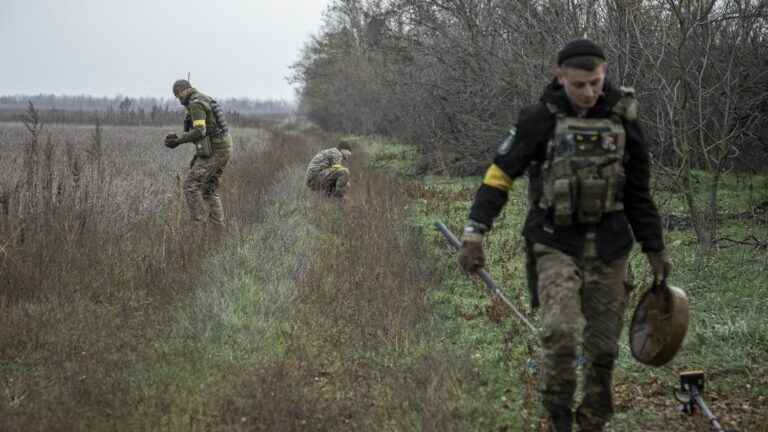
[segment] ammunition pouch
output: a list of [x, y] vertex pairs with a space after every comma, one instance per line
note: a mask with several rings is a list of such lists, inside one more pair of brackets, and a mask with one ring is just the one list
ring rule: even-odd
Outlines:
[[211, 138], [208, 136], [206, 136], [201, 139], [194, 142], [195, 148], [195, 157], [199, 157], [206, 158], [210, 157], [212, 153]]
[[604, 179], [585, 179], [580, 182], [579, 201], [577, 213], [579, 222], [585, 224], [597, 224], [602, 218], [604, 207], [605, 199], [607, 192], [607, 181]]
[[554, 212], [554, 221], [556, 225], [570, 226], [573, 222], [572, 218], [574, 211], [574, 195], [573, 193], [570, 179], [559, 179], [554, 181], [553, 190], [553, 194], [554, 204], [553, 208]]
[[550, 212], [554, 224], [560, 226], [569, 226], [576, 223], [583, 224], [598, 224], [605, 213], [623, 210], [622, 193], [625, 181], [624, 167], [625, 131], [620, 119], [580, 119], [558, 115], [554, 137], [548, 144], [547, 157], [542, 167], [542, 193], [538, 203], [539, 207]]
[[230, 144], [227, 133], [217, 128], [214, 133], [209, 133], [203, 138], [195, 142], [196, 155], [205, 158], [210, 157], [213, 152], [219, 150], [226, 148], [231, 145]]

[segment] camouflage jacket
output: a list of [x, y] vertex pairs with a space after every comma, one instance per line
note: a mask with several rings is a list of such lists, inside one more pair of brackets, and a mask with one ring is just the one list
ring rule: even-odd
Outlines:
[[186, 105], [187, 115], [185, 122], [185, 131], [193, 129], [200, 129], [203, 136], [208, 136], [212, 138], [222, 138], [229, 132], [221, 109], [217, 102], [212, 98], [196, 90], [190, 95]]
[[[628, 254], [635, 240], [640, 241], [643, 252], [660, 251], [664, 249], [661, 221], [649, 188], [650, 174], [648, 147], [639, 124], [636, 120], [624, 120], [623, 125], [626, 131], [626, 160], [623, 165], [626, 178], [622, 192], [624, 211], [608, 213], [596, 225], [598, 253], [606, 263]], [[562, 87], [554, 80], [545, 90], [540, 103], [524, 108], [520, 113], [513, 142], [498, 151], [483, 183], [477, 192], [468, 218], [490, 227], [508, 200], [508, 193], [514, 179], [519, 177], [535, 163], [540, 164], [545, 161], [547, 146], [555, 131], [556, 119], [546, 104], [553, 104], [572, 114], [573, 110]], [[523, 234], [530, 241], [550, 246], [572, 256], [579, 256], [583, 249], [588, 226], [581, 224], [566, 227], [554, 225], [552, 212], [533, 206], [529, 210]], [[604, 94], [587, 114], [587, 118], [607, 118], [611, 116], [613, 106], [622, 101], [622, 92], [606, 81]], [[532, 185], [536, 183], [536, 178], [540, 176], [530, 172]]]
[[325, 171], [330, 169], [335, 166], [341, 166], [343, 159], [343, 154], [336, 148], [330, 148], [323, 150], [314, 156], [307, 167], [305, 180], [307, 184], [313, 181]]

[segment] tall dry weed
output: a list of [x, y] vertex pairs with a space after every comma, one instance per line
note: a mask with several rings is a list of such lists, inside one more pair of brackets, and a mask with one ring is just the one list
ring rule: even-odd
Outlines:
[[43, 204], [43, 212], [49, 215], [54, 205], [54, 184], [55, 180], [54, 157], [54, 149], [52, 137], [48, 135], [43, 149], [42, 164], [42, 190], [41, 197]]
[[[4, 125], [0, 179], [0, 357], [0, 386], [0, 430], [65, 430], [81, 430], [91, 412], [97, 418], [136, 419], [135, 407], [159, 404], [151, 415], [162, 413], [169, 394], [150, 402], [137, 399], [136, 368], [143, 364], [152, 369], [165, 361], [161, 342], [177, 318], [176, 313], [194, 301], [195, 293], [208, 287], [205, 261], [224, 248], [236, 247], [241, 235], [251, 232], [264, 213], [259, 201], [287, 164], [302, 163], [315, 149], [302, 139], [277, 129], [272, 132], [235, 130], [234, 156], [225, 171], [222, 192], [229, 230], [216, 241], [189, 221], [180, 185], [191, 155], [182, 149], [172, 153], [161, 146], [162, 128], [46, 127], [49, 137], [40, 149], [41, 126], [33, 117], [25, 128]], [[180, 368], [197, 361], [195, 343], [190, 343], [190, 352], [171, 361]], [[23, 170], [13, 169], [15, 160], [22, 160]], [[37, 373], [25, 373], [31, 366]]]
[[[309, 252], [308, 263], [296, 274], [297, 293], [286, 317], [287, 324], [283, 334], [284, 354], [272, 367], [251, 369], [246, 382], [231, 383], [238, 397], [225, 398], [212, 411], [222, 413], [221, 423], [233, 423], [242, 418], [245, 430], [262, 431], [329, 430], [467, 430], [466, 413], [475, 409], [474, 403], [455, 391], [457, 387], [479, 388], [477, 374], [472, 371], [467, 360], [441, 347], [432, 322], [433, 316], [427, 293], [438, 283], [420, 241], [421, 235], [408, 222], [407, 199], [400, 179], [367, 168], [367, 161], [360, 149], [354, 149], [351, 201], [344, 205], [314, 196], [304, 217], [314, 228], [318, 247]], [[467, 404], [457, 409], [459, 399]]]
[[[361, 151], [355, 150], [352, 204], [344, 208], [320, 198], [304, 210], [302, 169], [315, 152], [331, 143], [327, 135], [311, 130], [297, 134], [277, 127], [262, 138], [268, 145], [236, 137], [233, 158], [225, 171], [222, 188], [228, 231], [213, 242], [188, 219], [180, 187], [187, 158], [144, 141], [162, 135], [160, 129], [116, 129], [105, 127], [98, 132], [92, 128], [48, 128], [54, 145], [37, 152], [35, 181], [46, 189], [55, 183], [56, 205], [38, 207], [35, 230], [22, 202], [27, 173], [5, 174], [0, 182], [22, 185], [8, 193], [8, 210], [0, 225], [0, 367], [6, 377], [0, 399], [0, 430], [120, 430], [155, 429], [180, 409], [188, 423], [167, 428], [171, 430], [466, 430], [464, 412], [476, 408], [454, 389], [477, 384], [478, 378], [464, 358], [440, 346], [427, 294], [437, 283], [419, 240], [420, 234], [406, 222], [408, 215], [401, 180], [368, 169]], [[270, 252], [238, 257], [240, 263], [290, 252], [297, 262], [264, 262], [255, 267], [274, 269], [261, 275], [274, 291], [290, 285], [294, 292], [274, 296], [292, 303], [285, 308], [238, 309], [239, 303], [225, 304], [226, 291], [210, 268], [240, 277], [241, 269], [227, 260], [254, 238], [258, 248]], [[234, 321], [244, 313], [276, 313], [273, 338], [261, 343], [277, 345], [268, 361], [216, 366], [208, 363], [209, 344], [221, 344], [221, 360], [257, 328], [217, 334], [211, 326], [217, 312], [231, 306]], [[297, 251], [294, 230], [312, 236], [317, 249]], [[211, 334], [232, 337], [224, 342], [212, 338]], [[258, 284], [247, 291], [260, 296]], [[177, 322], [184, 313], [191, 319]]]

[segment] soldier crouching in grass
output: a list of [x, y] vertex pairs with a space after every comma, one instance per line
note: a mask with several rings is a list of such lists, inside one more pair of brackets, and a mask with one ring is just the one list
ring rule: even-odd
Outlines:
[[636, 238], [647, 256], [656, 283], [660, 283], [671, 270], [671, 263], [666, 254], [659, 215], [649, 190], [650, 173], [648, 148], [637, 120], [637, 103], [631, 89], [613, 87], [605, 78], [607, 66], [603, 50], [589, 40], [576, 40], [566, 45], [558, 54], [557, 77], [545, 89], [539, 103], [525, 108], [519, 114], [514, 140], [500, 147], [475, 197], [463, 236], [459, 261], [463, 270], [472, 273], [485, 266], [482, 240], [505, 204], [514, 179], [528, 170], [530, 179], [529, 198], [531, 205], [523, 232], [533, 258], [542, 313], [542, 400], [555, 432], [571, 431], [573, 426], [573, 400], [577, 384], [576, 367], [577, 346], [581, 343], [586, 362], [583, 367], [584, 397], [575, 414], [575, 420], [581, 431], [602, 431], [613, 413], [612, 378], [628, 295], [624, 285], [628, 257]]
[[321, 151], [312, 158], [307, 167], [305, 179], [305, 183], [311, 190], [323, 193], [326, 196], [339, 199], [343, 199], [350, 186], [349, 170], [341, 163], [351, 157], [351, 148], [349, 144], [342, 141], [334, 148], [329, 148]]
[[172, 149], [183, 143], [195, 143], [195, 154], [191, 162], [190, 169], [184, 184], [184, 193], [193, 221], [200, 223], [211, 223], [216, 227], [224, 227], [224, 212], [218, 190], [223, 170], [231, 157], [232, 143], [222, 110], [215, 100], [199, 92], [186, 80], [177, 80], [172, 87], [174, 95], [186, 109], [187, 114], [184, 127], [184, 133], [180, 137], [175, 134], [168, 135], [165, 140], [165, 145]]

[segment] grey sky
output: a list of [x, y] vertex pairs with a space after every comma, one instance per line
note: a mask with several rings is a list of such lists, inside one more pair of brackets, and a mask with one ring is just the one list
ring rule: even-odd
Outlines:
[[322, 14], [330, 0], [57, 0], [2, 0], [0, 10], [0, 94], [34, 94], [38, 93], [145, 96], [170, 97], [171, 82], [191, 72], [192, 83], [216, 98], [237, 97], [293, 99], [295, 93], [284, 78], [290, 74], [288, 66], [298, 59], [304, 43], [321, 28]]

